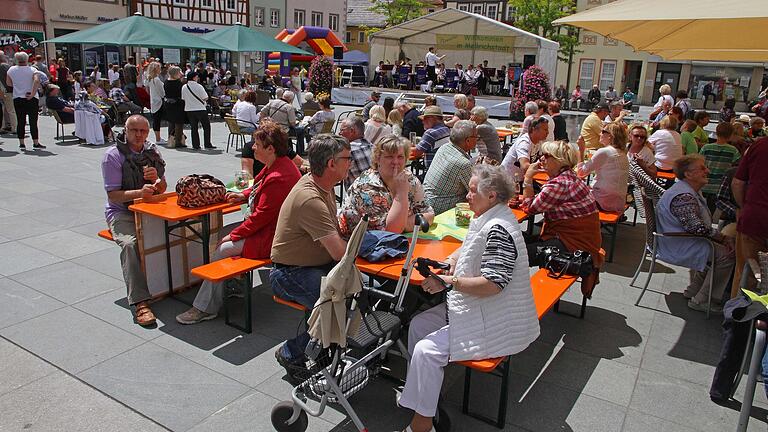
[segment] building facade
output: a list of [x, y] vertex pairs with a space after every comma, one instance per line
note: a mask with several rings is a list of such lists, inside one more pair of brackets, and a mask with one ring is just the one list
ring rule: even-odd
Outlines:
[[41, 43], [45, 38], [45, 16], [43, 0], [0, 0], [0, 9], [3, 13], [0, 17], [0, 48], [11, 59], [16, 52], [23, 51], [29, 54], [36, 54], [45, 55], [45, 47]]
[[[44, 0], [46, 21], [45, 26], [47, 38], [54, 38], [126, 17], [129, 11], [126, 0]], [[124, 50], [114, 46], [71, 44], [46, 44], [50, 57], [61, 58], [65, 60], [72, 71], [82, 70], [85, 75], [90, 73], [97, 64], [103, 73], [110, 63], [125, 63]]]
[[326, 27], [333, 31], [340, 40], [344, 40], [345, 34], [347, 30], [347, 0], [315, 0], [311, 1], [303, 0], [286, 0], [286, 9], [285, 28], [292, 29], [296, 29], [302, 26]]
[[[130, 14], [138, 12], [146, 17], [161, 20], [166, 24], [190, 33], [201, 34], [220, 29], [239, 23], [246, 26], [251, 26], [251, 15], [253, 11], [250, 5], [250, 0], [130, 0]], [[204, 62], [213, 62], [225, 69], [230, 69], [240, 72], [252, 70], [253, 66], [248, 56], [236, 53], [232, 56], [228, 51], [193, 49], [150, 49], [149, 53], [167, 63]]]
[[[578, 48], [581, 52], [574, 55], [570, 67], [570, 80], [568, 72], [569, 63], [559, 62], [555, 84], [563, 84], [571, 91], [578, 84], [586, 91], [596, 83], [603, 92], [611, 85], [620, 94], [628, 87], [636, 94], [640, 104], [654, 104], [659, 96], [658, 90], [661, 85], [668, 84], [672, 87], [673, 95], [680, 89], [687, 90], [695, 108], [701, 108], [703, 104], [703, 89], [708, 84], [712, 86], [717, 104], [709, 104], [708, 109], [720, 108], [727, 97], [734, 97], [737, 102], [737, 110], [745, 110], [747, 102], [755, 97], [766, 79], [764, 64], [723, 62], [674, 61], [668, 62], [660, 57], [641, 52], [637, 52], [631, 47], [619, 41], [594, 33], [582, 30], [579, 34], [580, 44]], [[612, 2], [614, 0], [577, 0], [577, 12]]]
[[[384, 28], [386, 25], [386, 16], [370, 11], [373, 4], [372, 0], [347, 0], [347, 29], [342, 39], [349, 50], [357, 50], [370, 55], [370, 47], [368, 30], [374, 28]], [[430, 5], [422, 11], [424, 15], [445, 7], [442, 0], [427, 0], [424, 2]]]
[[452, 8], [485, 16], [492, 19], [503, 22], [507, 24], [513, 25], [513, 8], [509, 7], [508, 1], [467, 0], [448, 0], [444, 3], [446, 8]]

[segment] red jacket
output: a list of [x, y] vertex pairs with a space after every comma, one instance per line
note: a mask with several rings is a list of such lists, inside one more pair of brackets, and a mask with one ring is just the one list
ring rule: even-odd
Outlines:
[[242, 192], [248, 200], [252, 193], [257, 194], [254, 198], [251, 215], [229, 234], [232, 241], [245, 240], [241, 256], [246, 258], [255, 259], [269, 258], [280, 209], [282, 204], [293, 187], [302, 176], [295, 164], [288, 157], [284, 156], [276, 159], [272, 166], [263, 168], [255, 178], [253, 187]]

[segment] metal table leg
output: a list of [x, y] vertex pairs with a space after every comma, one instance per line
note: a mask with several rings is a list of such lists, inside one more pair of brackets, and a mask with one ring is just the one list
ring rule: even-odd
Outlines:
[[747, 377], [745, 392], [741, 407], [737, 432], [746, 432], [752, 406], [758, 373], [761, 373], [761, 364], [766, 341], [766, 332], [759, 328], [756, 332], [755, 341], [753, 349], [748, 378]]

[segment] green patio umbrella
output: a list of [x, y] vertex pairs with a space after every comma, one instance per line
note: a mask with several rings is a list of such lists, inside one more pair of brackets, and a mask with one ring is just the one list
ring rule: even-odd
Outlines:
[[269, 52], [280, 52], [305, 55], [314, 55], [310, 53], [291, 45], [285, 43], [239, 23], [232, 26], [206, 33], [200, 37], [218, 45], [226, 47], [227, 50], [237, 52], [256, 52], [260, 51]]
[[190, 48], [205, 49], [228, 50], [227, 48], [157, 21], [145, 17], [137, 13], [133, 16], [102, 24], [86, 29], [44, 41], [44, 43], [63, 43], [132, 46], [160, 48]]

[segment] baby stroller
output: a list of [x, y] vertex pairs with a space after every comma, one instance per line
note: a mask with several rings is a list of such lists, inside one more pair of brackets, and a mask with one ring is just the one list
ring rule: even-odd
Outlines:
[[[272, 408], [271, 421], [275, 430], [282, 432], [304, 432], [308, 426], [308, 415], [316, 417], [321, 415], [328, 403], [338, 403], [343, 407], [359, 431], [368, 431], [348, 401], [350, 397], [364, 388], [378, 373], [388, 350], [396, 344], [400, 353], [406, 360], [410, 360], [407, 348], [399, 339], [401, 320], [398, 315], [404, 311], [402, 306], [412, 271], [416, 268], [422, 274], [432, 274], [429, 266], [445, 268], [443, 264], [420, 258], [412, 259], [418, 233], [430, 227], [418, 213], [410, 244], [400, 277], [393, 292], [370, 287], [363, 288], [372, 296], [387, 300], [387, 305], [379, 310], [368, 310], [364, 297], [358, 292], [342, 300], [339, 306], [343, 307], [342, 337], [346, 339], [343, 343], [331, 343], [313, 337], [304, 352], [308, 358], [306, 376], [301, 377], [302, 382], [292, 390], [292, 400], [278, 403]], [[364, 217], [355, 229], [348, 244], [345, 256], [334, 269], [354, 261], [369, 221]], [[449, 422], [441, 409], [436, 424], [442, 416], [444, 428]], [[325, 302], [322, 295], [313, 309], [313, 313]], [[309, 399], [316, 401], [314, 410], [309, 404]]]

